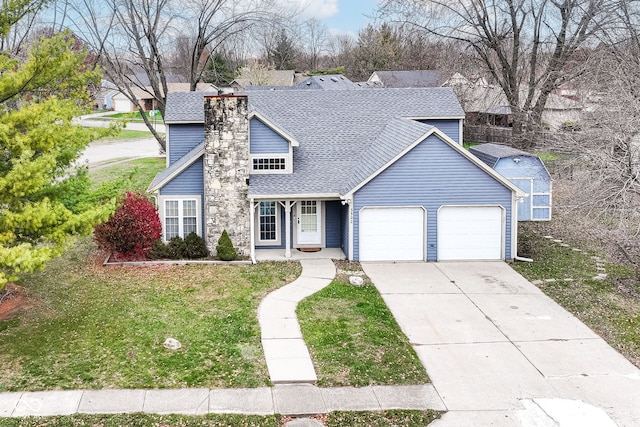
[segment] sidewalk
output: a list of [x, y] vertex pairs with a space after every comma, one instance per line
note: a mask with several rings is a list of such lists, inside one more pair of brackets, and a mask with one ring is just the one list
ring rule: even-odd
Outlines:
[[259, 415], [277, 414], [295, 416], [311, 415], [339, 411], [375, 411], [392, 409], [445, 410], [443, 402], [430, 384], [409, 386], [388, 386], [321, 388], [306, 384], [290, 384], [251, 389], [178, 389], [84, 390], [32, 392], [0, 393], [0, 417], [52, 416], [78, 414], [110, 414], [142, 412], [160, 414], [202, 415], [212, 413]]
[[271, 382], [275, 384], [290, 383], [313, 383], [317, 381], [317, 376], [308, 350], [301, 333], [296, 313], [297, 304], [307, 297], [319, 291], [330, 284], [335, 275], [335, 267], [331, 259], [305, 259], [300, 261], [302, 266], [302, 273], [299, 278], [269, 294], [263, 299], [258, 309], [258, 318], [261, 328], [263, 348]]

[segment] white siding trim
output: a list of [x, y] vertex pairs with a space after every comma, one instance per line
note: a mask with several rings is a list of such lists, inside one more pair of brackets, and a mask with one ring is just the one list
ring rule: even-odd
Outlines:
[[268, 119], [263, 115], [256, 111], [252, 111], [248, 117], [249, 121], [254, 117], [258, 119], [264, 123], [268, 127], [275, 132], [288, 141], [290, 145], [295, 147], [299, 146], [299, 142], [292, 137], [291, 135]]
[[371, 181], [422, 142], [432, 135], [436, 135], [444, 142], [492, 177], [506, 187], [517, 194], [518, 197], [524, 197], [525, 193], [516, 186], [494, 170], [469, 152], [460, 144], [454, 141], [440, 130], [434, 127], [410, 145], [375, 172], [347, 193], [345, 197], [351, 197], [361, 188]]

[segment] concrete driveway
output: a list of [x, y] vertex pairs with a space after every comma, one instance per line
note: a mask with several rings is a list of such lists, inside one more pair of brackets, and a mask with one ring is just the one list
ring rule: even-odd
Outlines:
[[363, 263], [364, 270], [374, 283], [417, 353], [449, 412], [435, 423], [433, 427], [468, 426], [640, 426], [640, 371], [580, 321], [561, 307], [503, 262], [444, 262], [440, 263]]

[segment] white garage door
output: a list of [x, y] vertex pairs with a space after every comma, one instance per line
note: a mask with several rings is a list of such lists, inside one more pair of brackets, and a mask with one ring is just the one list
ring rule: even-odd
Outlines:
[[365, 208], [360, 211], [359, 222], [359, 260], [364, 261], [419, 261], [425, 259], [424, 252], [426, 243], [425, 234], [425, 210], [420, 207], [404, 207], [374, 208]]
[[498, 207], [474, 206], [444, 206], [438, 212], [437, 236], [438, 252], [438, 260], [497, 260], [502, 259], [502, 237], [503, 233], [502, 216], [502, 208]]

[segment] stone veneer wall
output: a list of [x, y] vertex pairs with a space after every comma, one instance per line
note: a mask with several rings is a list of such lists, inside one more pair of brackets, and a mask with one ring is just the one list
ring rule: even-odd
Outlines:
[[250, 217], [248, 196], [249, 162], [249, 141], [248, 100], [247, 96], [223, 95], [205, 98], [205, 134], [204, 179], [205, 237], [209, 249], [214, 255], [217, 242], [225, 228], [234, 246], [241, 255], [250, 255]]

